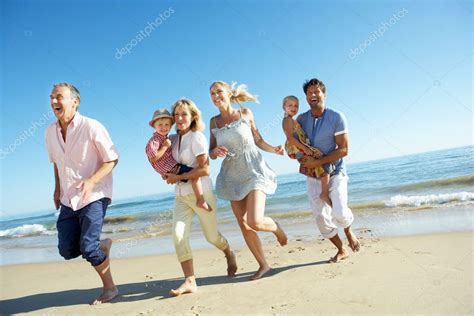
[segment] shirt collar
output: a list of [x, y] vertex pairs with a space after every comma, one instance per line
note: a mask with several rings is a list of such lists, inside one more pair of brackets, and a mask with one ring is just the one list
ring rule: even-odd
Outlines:
[[313, 116], [311, 109], [309, 111], [310, 116], [314, 119], [322, 119], [327, 111], [326, 112], [327, 108], [328, 107], [324, 107], [323, 114], [322, 112], [321, 116], [317, 117]]
[[[82, 117], [78, 111], [76, 111], [76, 112], [73, 119], [70, 124], [71, 127], [75, 127], [79, 124], [82, 119]], [[59, 120], [56, 120], [56, 125], [59, 130], [61, 127]]]
[[72, 127], [77, 127], [80, 122], [81, 121], [82, 117], [78, 111], [76, 111], [76, 113], [72, 121], [71, 120]]

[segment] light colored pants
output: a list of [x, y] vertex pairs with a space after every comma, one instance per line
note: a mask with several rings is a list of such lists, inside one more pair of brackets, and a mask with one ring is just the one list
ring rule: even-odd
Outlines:
[[332, 208], [320, 199], [321, 189], [321, 183], [320, 179], [309, 177], [307, 177], [307, 184], [308, 196], [312, 210], [316, 220], [317, 225], [321, 233], [324, 238], [331, 238], [337, 235], [338, 231], [336, 227], [340, 226], [346, 228], [352, 224], [354, 217], [352, 212], [348, 205], [348, 192], [347, 190], [348, 176], [342, 173], [340, 173], [331, 177], [329, 183], [329, 196], [333, 206]]
[[216, 246], [218, 249], [223, 250], [228, 247], [228, 242], [217, 229], [217, 221], [216, 216], [217, 206], [216, 199], [212, 191], [207, 191], [203, 193], [205, 201], [212, 207], [213, 211], [209, 212], [196, 206], [196, 198], [194, 194], [183, 196], [176, 195], [173, 216], [173, 237], [177, 256], [179, 261], [182, 262], [192, 259], [192, 252], [190, 246], [189, 239], [193, 216], [197, 213], [201, 227], [208, 242]]

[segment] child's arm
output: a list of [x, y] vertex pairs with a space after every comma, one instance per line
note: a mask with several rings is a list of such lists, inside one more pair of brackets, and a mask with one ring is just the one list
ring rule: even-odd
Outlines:
[[292, 118], [290, 117], [285, 117], [283, 120], [283, 128], [288, 142], [292, 145], [296, 146], [299, 150], [303, 151], [306, 155], [312, 155], [312, 152], [310, 148], [303, 144], [293, 137], [293, 131], [294, 123]]
[[171, 141], [168, 139], [166, 139], [163, 143], [161, 147], [156, 153], [153, 157], [150, 158], [150, 162], [153, 163], [157, 162], [163, 155], [171, 146]]

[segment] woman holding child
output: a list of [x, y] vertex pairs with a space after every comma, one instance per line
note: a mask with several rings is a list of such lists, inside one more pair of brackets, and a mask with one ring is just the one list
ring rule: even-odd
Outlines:
[[250, 109], [246, 108], [235, 109], [231, 104], [250, 101], [257, 101], [256, 97], [248, 92], [245, 85], [232, 86], [222, 81], [215, 81], [210, 88], [211, 98], [214, 104], [219, 110], [220, 114], [210, 120], [211, 133], [209, 154], [211, 159], [224, 158], [221, 169], [216, 181], [216, 192], [218, 197], [230, 201], [231, 207], [237, 220], [247, 245], [259, 264], [259, 269], [251, 278], [251, 280], [259, 279], [271, 270], [265, 258], [261, 243], [256, 231], [273, 232], [281, 246], [287, 245], [287, 236], [278, 224], [269, 217], [264, 217], [266, 195], [275, 193], [276, 187], [276, 176], [263, 159], [257, 147], [268, 152], [282, 155], [284, 151], [282, 146], [274, 147], [266, 143], [257, 129], [254, 117]]
[[[203, 125], [201, 118], [201, 113], [192, 100], [180, 99], [172, 106], [172, 117], [176, 123], [177, 135], [171, 136], [172, 156], [177, 163], [190, 167], [190, 171], [184, 173], [176, 172], [166, 174], [167, 183], [176, 183], [175, 190], [175, 205], [173, 215], [173, 236], [176, 252], [184, 274], [185, 280], [177, 289], [171, 289], [170, 294], [174, 296], [195, 292], [197, 288], [194, 274], [192, 254], [189, 242], [189, 238], [192, 220], [194, 213], [198, 215], [201, 226], [207, 241], [223, 251], [227, 259], [228, 271], [228, 276], [234, 276], [237, 269], [235, 257], [227, 241], [217, 229], [216, 209], [217, 211], [216, 199], [212, 191], [212, 182], [209, 176], [209, 161], [207, 151], [207, 142], [205, 137], [202, 133]], [[200, 178], [199, 186], [206, 204], [205, 208], [197, 205], [197, 197], [191, 182]]]

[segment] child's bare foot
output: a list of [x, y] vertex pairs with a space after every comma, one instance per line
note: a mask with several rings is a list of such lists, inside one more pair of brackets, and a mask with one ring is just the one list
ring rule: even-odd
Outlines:
[[273, 270], [267, 265], [266, 266], [260, 267], [256, 273], [249, 279], [252, 280], [257, 280], [263, 277], [267, 274]]
[[192, 281], [188, 279], [187, 279], [176, 289], [171, 289], [168, 293], [172, 296], [178, 296], [184, 294], [197, 292], [197, 285], [194, 280]]
[[202, 198], [203, 199], [197, 199], [196, 206], [197, 204], [197, 207], [201, 208], [209, 212], [212, 212], [213, 210], [211, 206]]
[[321, 193], [320, 195], [320, 199], [330, 206], [331, 207], [332, 207], [332, 203], [330, 199], [328, 194]]
[[227, 264], [227, 275], [230, 277], [234, 277], [237, 270], [237, 265], [235, 255], [232, 251], [231, 254], [228, 256], [226, 256]]
[[333, 257], [329, 259], [329, 262], [332, 263], [336, 263], [346, 259], [349, 257], [346, 250], [343, 248], [342, 250], [337, 252], [337, 254]]
[[285, 246], [287, 244], [288, 240], [286, 233], [285, 233], [281, 227], [278, 222], [275, 222], [277, 229], [274, 233], [276, 235], [277, 239], [281, 246]]
[[109, 289], [104, 289], [101, 295], [89, 304], [92, 305], [99, 305], [106, 302], [110, 301], [117, 296], [119, 292], [117, 288], [117, 287], [114, 286], [113, 288]]

